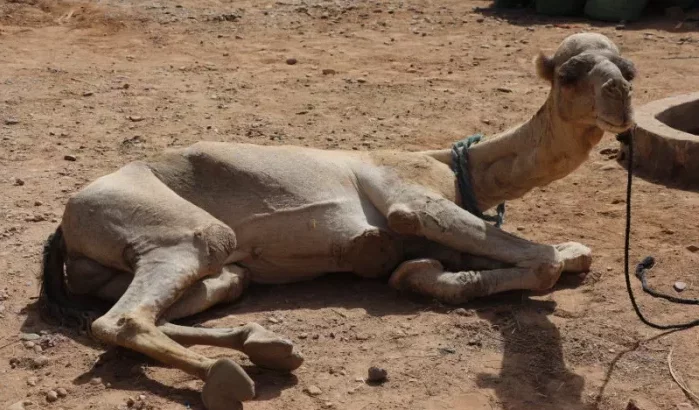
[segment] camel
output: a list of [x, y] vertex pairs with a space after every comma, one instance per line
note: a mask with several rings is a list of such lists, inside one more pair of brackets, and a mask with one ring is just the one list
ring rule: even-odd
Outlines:
[[[633, 125], [631, 100], [634, 66], [605, 35], [581, 32], [566, 38], [550, 58], [541, 53], [535, 59], [536, 71], [552, 88], [539, 112], [522, 124], [459, 152], [465, 155], [454, 156], [451, 149], [418, 152], [321, 150], [294, 146], [268, 146], [204, 141], [183, 149], [167, 152], [149, 162], [133, 162], [92, 182], [68, 200], [60, 225], [45, 245], [40, 307], [46, 315], [76, 321], [101, 342], [132, 349], [204, 380], [201, 399], [208, 410], [239, 409], [256, 395], [253, 381], [237, 363], [227, 358], [214, 360], [187, 348], [199, 343], [240, 350], [260, 367], [293, 372], [305, 359], [292, 342], [254, 323], [226, 330], [175, 325], [174, 321], [238, 299], [250, 283], [279, 284], [306, 280], [335, 272], [350, 272], [368, 278], [387, 278], [391, 287], [428, 296], [452, 305], [508, 290], [549, 290], [564, 272], [586, 272], [591, 266], [591, 249], [574, 241], [553, 245], [535, 243], [507, 232], [477, 216], [506, 200], [510, 200], [565, 176], [581, 166], [605, 132], [622, 133]], [[461, 191], [470, 188], [475, 203], [468, 207]], [[107, 304], [105, 311], [95, 312], [98, 302]], [[457, 176], [454, 165], [465, 171]]]

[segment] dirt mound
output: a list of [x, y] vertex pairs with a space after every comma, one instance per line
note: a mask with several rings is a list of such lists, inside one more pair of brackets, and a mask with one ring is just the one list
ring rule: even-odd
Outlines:
[[0, 25], [29, 27], [66, 26], [77, 28], [101, 28], [116, 30], [127, 27], [127, 23], [131, 20], [124, 10], [115, 9], [110, 7], [83, 2], [56, 0], [8, 0], [0, 3]]

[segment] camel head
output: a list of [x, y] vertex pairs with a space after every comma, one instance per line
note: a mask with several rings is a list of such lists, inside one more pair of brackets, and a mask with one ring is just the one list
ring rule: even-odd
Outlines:
[[535, 60], [538, 75], [550, 82], [552, 87], [550, 97], [558, 114], [564, 121], [596, 127], [608, 132], [619, 133], [629, 129], [633, 124], [633, 112], [631, 104], [632, 82], [636, 72], [632, 62], [620, 56], [619, 48], [605, 36], [597, 33], [578, 33], [565, 38], [551, 58], [541, 54]]

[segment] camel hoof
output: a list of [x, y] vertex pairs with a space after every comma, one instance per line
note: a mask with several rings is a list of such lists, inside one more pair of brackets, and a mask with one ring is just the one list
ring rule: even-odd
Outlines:
[[203, 402], [207, 410], [243, 410], [242, 402], [252, 400], [255, 396], [255, 389], [254, 382], [240, 366], [232, 360], [223, 358], [217, 361], [210, 369], [206, 377], [205, 384], [201, 393]]
[[592, 263], [592, 252], [588, 247], [576, 242], [566, 242], [555, 246], [564, 264], [563, 271], [567, 273], [583, 273], [589, 271]]
[[442, 265], [439, 261], [431, 259], [417, 259], [404, 262], [394, 271], [389, 279], [389, 286], [397, 290], [406, 290], [412, 288], [410, 285], [410, 278], [414, 273], [418, 276], [426, 274], [426, 272], [430, 272], [434, 273], [443, 271], [444, 269]]
[[255, 365], [259, 367], [284, 371], [292, 371], [300, 367], [304, 360], [302, 354], [296, 349], [291, 341], [276, 334], [253, 322], [246, 325], [249, 333], [247, 339], [244, 343], [243, 351]]
[[304, 358], [302, 354], [294, 348], [290, 354], [282, 357], [277, 357], [260, 355], [256, 356], [249, 356], [250, 360], [257, 366], [263, 368], [274, 370], [285, 371], [290, 372], [295, 370], [303, 364]]

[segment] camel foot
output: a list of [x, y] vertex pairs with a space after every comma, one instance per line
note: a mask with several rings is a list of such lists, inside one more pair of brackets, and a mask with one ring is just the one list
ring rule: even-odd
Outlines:
[[394, 271], [389, 279], [389, 285], [396, 290], [404, 290], [413, 288], [416, 284], [415, 283], [411, 283], [409, 278], [415, 274], [425, 276], [428, 272], [435, 273], [442, 272], [445, 270], [439, 261], [432, 259], [418, 259], [404, 262]]
[[291, 341], [279, 336], [256, 323], [250, 323], [248, 336], [243, 345], [243, 351], [256, 366], [277, 370], [292, 371], [300, 367], [304, 360], [303, 355], [296, 349]]
[[564, 264], [563, 271], [567, 273], [579, 273], [588, 272], [591, 266], [592, 260], [591, 251], [588, 247], [576, 242], [566, 242], [555, 246]]
[[201, 393], [203, 402], [207, 410], [243, 410], [242, 402], [252, 400], [255, 395], [255, 389], [254, 382], [240, 366], [232, 360], [223, 358], [216, 361], [210, 369], [206, 377], [205, 384]]

